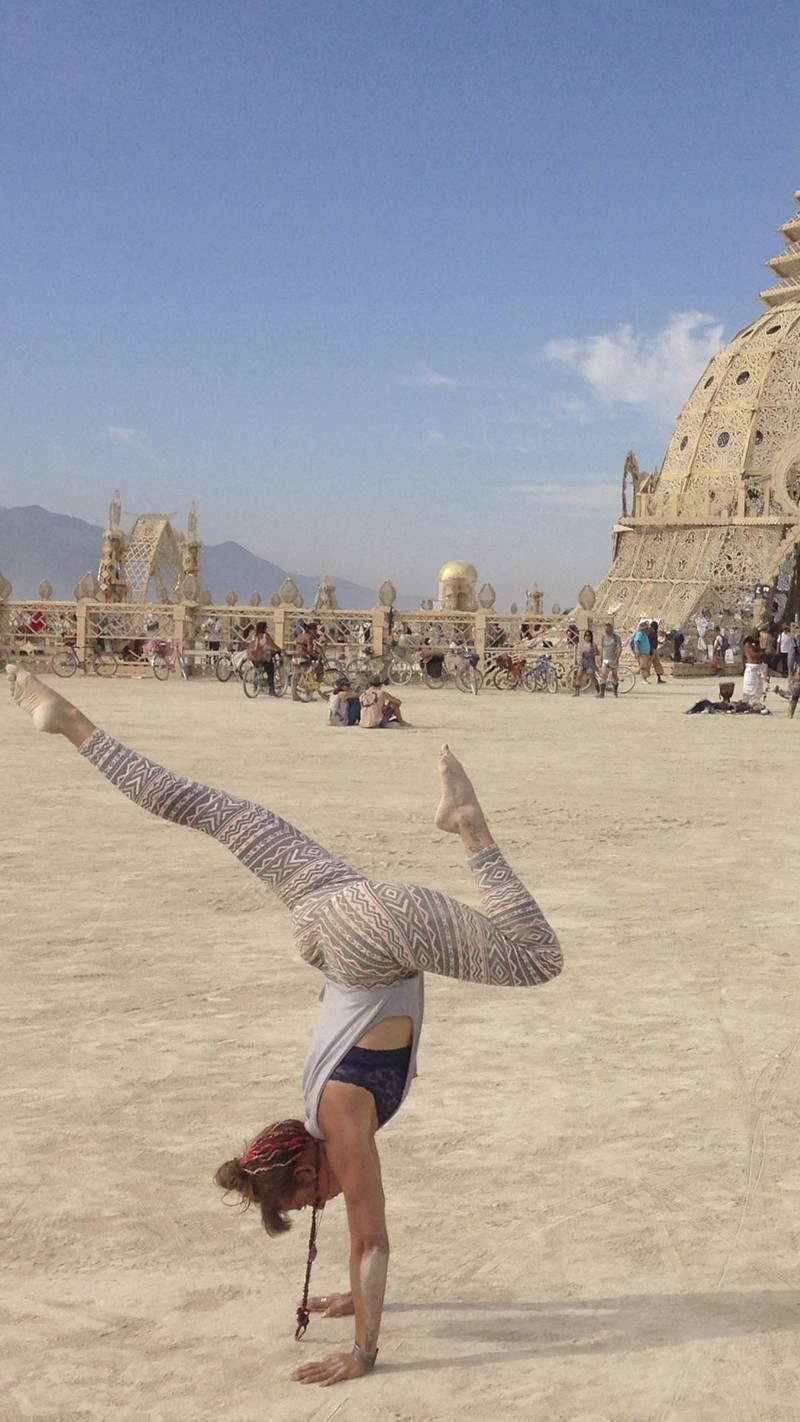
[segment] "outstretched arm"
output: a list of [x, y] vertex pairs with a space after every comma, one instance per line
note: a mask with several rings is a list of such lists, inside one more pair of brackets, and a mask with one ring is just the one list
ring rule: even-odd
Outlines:
[[374, 1365], [383, 1308], [389, 1261], [389, 1245], [385, 1219], [385, 1204], [378, 1153], [374, 1138], [375, 1112], [371, 1095], [361, 1088], [332, 1081], [324, 1090], [318, 1117], [325, 1135], [327, 1157], [344, 1194], [350, 1234], [350, 1276], [355, 1328], [354, 1350], [349, 1353], [334, 1354], [317, 1362], [301, 1365], [292, 1376], [300, 1382], [325, 1385], [366, 1375]]

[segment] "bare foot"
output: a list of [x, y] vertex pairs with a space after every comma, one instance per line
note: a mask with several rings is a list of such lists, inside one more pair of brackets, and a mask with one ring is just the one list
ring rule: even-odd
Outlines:
[[[482, 831], [488, 835], [485, 819], [472, 784], [460, 763], [445, 744], [442, 748], [439, 760], [439, 769], [442, 782], [442, 795], [435, 816], [435, 825], [445, 832], [464, 835], [467, 830], [473, 835]], [[492, 843], [490, 836], [485, 842]]]
[[355, 1311], [351, 1292], [309, 1297], [307, 1306], [309, 1313], [319, 1312], [328, 1317], [340, 1317], [353, 1315]]
[[6, 669], [13, 700], [30, 714], [37, 730], [53, 734], [62, 734], [76, 745], [82, 744], [95, 728], [80, 711], [59, 694], [43, 683], [35, 676], [9, 663]]

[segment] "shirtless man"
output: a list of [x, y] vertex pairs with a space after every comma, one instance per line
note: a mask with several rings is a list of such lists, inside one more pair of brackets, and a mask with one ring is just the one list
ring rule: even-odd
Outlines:
[[304, 631], [300, 632], [295, 639], [292, 660], [291, 695], [292, 700], [299, 701], [298, 686], [301, 675], [310, 665], [319, 650], [317, 643], [317, 624], [312, 621], [307, 624]]

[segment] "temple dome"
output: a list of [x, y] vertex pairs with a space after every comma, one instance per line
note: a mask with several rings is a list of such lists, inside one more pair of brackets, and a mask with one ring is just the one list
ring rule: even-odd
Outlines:
[[468, 562], [460, 560], [454, 560], [447, 563], [441, 568], [438, 576], [439, 582], [445, 582], [457, 579], [463, 579], [474, 584], [477, 580], [477, 572], [473, 565]]
[[[710, 362], [679, 415], [660, 471], [643, 474], [631, 450], [623, 468], [621, 517], [614, 531], [613, 564], [597, 589], [597, 616], [603, 609], [623, 627], [632, 627], [643, 607], [661, 622], [679, 628], [708, 613], [747, 625], [758, 603], [768, 603], [780, 618], [800, 618], [800, 209], [780, 229], [786, 249], [767, 263], [778, 283], [760, 293], [767, 312], [737, 334]], [[633, 512], [627, 513], [627, 482], [630, 477], [634, 495]]]
[[[680, 413], [665, 458], [658, 484], [659, 503], [695, 482], [711, 478], [715, 485], [740, 479], [744, 475], [766, 480], [797, 456], [800, 439], [800, 289], [796, 298], [770, 310], [739, 333], [713, 358]], [[785, 489], [773, 482], [774, 494], [785, 503]], [[796, 511], [796, 498], [790, 507]]]

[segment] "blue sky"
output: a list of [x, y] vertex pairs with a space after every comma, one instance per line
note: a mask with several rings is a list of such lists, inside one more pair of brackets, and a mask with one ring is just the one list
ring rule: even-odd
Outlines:
[[740, 3], [652, 0], [246, 0], [5, 0], [0, 10], [0, 111], [3, 129], [0, 505], [34, 503], [101, 523], [117, 484], [127, 512], [174, 511], [180, 524], [193, 498], [207, 542], [231, 538], [284, 566], [433, 594], [438, 566], [449, 557], [469, 557], [506, 607], [533, 579], [562, 604], [606, 569], [623, 459], [632, 446], [643, 468], [660, 463], [674, 418], [711, 353], [762, 310], [757, 298], [800, 181], [796, 84], [800, 10], [795, 0]]

